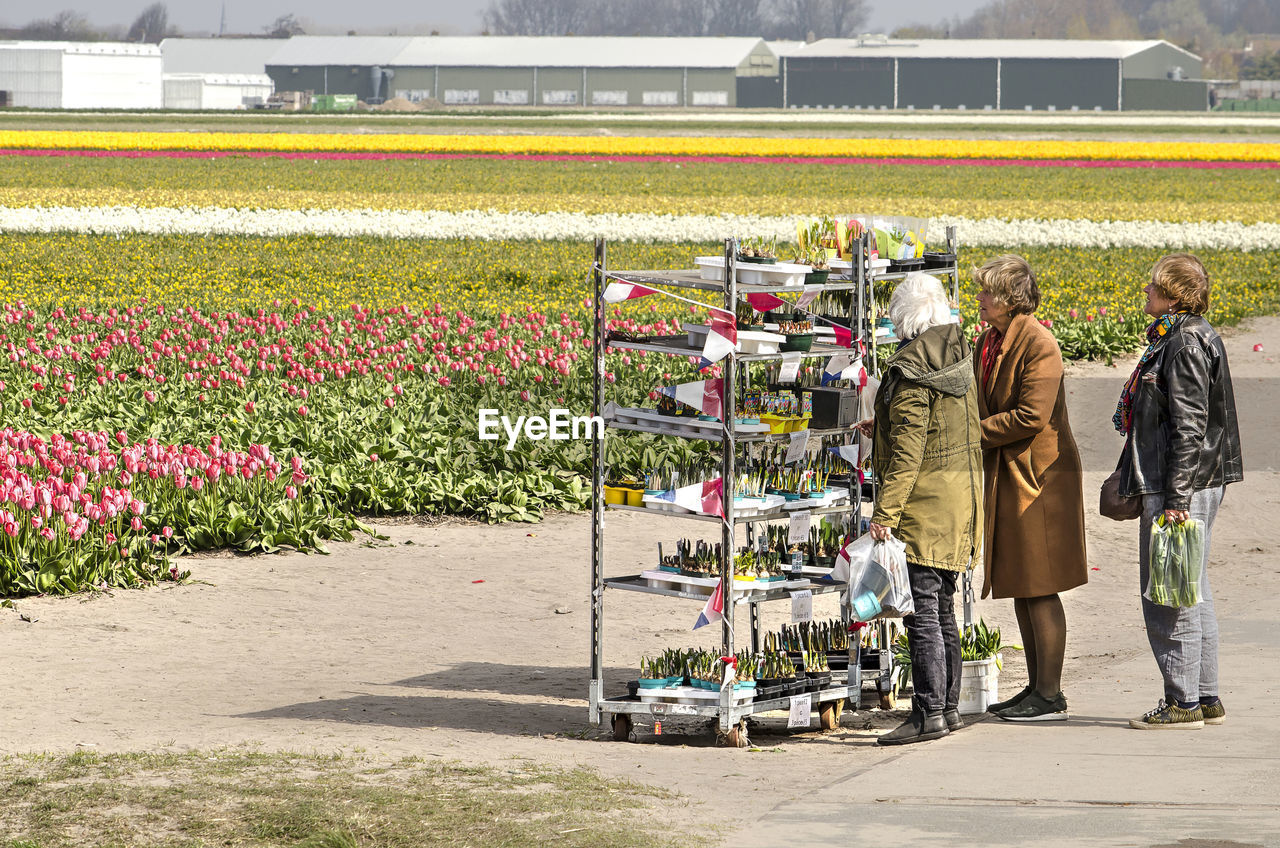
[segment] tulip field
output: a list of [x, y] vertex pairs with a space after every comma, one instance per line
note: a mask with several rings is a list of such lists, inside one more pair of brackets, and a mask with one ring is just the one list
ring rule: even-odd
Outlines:
[[[364, 515], [442, 514], [525, 521], [587, 505], [589, 442], [524, 442], [515, 449], [476, 438], [478, 408], [545, 415], [552, 406], [587, 415], [591, 403], [590, 237], [607, 234], [613, 268], [686, 267], [725, 237], [794, 233], [795, 221], [816, 215], [871, 212], [929, 217], [931, 241], [951, 222], [960, 227], [963, 267], [1004, 252], [1023, 252], [1038, 271], [1044, 298], [1040, 313], [1071, 358], [1108, 358], [1135, 350], [1142, 332], [1141, 289], [1156, 258], [1173, 249], [1195, 249], [1215, 279], [1211, 320], [1227, 323], [1280, 309], [1280, 215], [1274, 202], [1280, 159], [1274, 145], [1256, 143], [1040, 142], [357, 134], [0, 132], [0, 400], [6, 429], [0, 432], [0, 595], [60, 592], [181, 577], [173, 554], [214, 548], [315, 550], [360, 531]], [[619, 400], [637, 401], [692, 374], [689, 364], [638, 354], [609, 357], [608, 379]], [[610, 321], [637, 332], [672, 332], [700, 308], [651, 297], [613, 310]], [[629, 449], [665, 451], [696, 462], [703, 449], [651, 439]], [[960, 307], [969, 324], [977, 311], [966, 274]]]

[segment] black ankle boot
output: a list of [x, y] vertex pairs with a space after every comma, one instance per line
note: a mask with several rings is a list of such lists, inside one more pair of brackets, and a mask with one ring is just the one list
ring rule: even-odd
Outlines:
[[877, 741], [878, 745], [900, 745], [933, 740], [947, 735], [949, 731], [942, 712], [927, 714], [914, 710], [907, 720], [897, 728], [879, 737]]

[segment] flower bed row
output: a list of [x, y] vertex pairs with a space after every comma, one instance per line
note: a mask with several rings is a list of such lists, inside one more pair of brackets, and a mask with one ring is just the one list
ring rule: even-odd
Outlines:
[[225, 450], [220, 437], [214, 436], [206, 447], [163, 443], [153, 437], [134, 443], [124, 429], [114, 432], [79, 430], [45, 436], [7, 426], [0, 434], [0, 595], [61, 594], [92, 588], [132, 586], [184, 576], [169, 556], [174, 553], [220, 548], [267, 552], [285, 546], [302, 551], [322, 549], [324, 538], [350, 539], [354, 520], [324, 516], [305, 495], [312, 488], [299, 456], [284, 464], [263, 444], [250, 444], [247, 451]]
[[[678, 215], [502, 212], [473, 210], [461, 212], [361, 209], [322, 209], [147, 208], [129, 207], [0, 207], [0, 230], [25, 233], [76, 232], [99, 234], [214, 234], [273, 237], [300, 236], [366, 236], [405, 239], [442, 239], [587, 241], [600, 234], [614, 241], [689, 243], [709, 242], [726, 233], [748, 233], [784, 239], [812, 216]], [[1139, 247], [1252, 251], [1280, 249], [1280, 223], [1122, 221], [1075, 219], [974, 219], [947, 217], [930, 220], [929, 232], [941, 232], [949, 225], [959, 226], [967, 244], [1105, 249]]]
[[1064, 164], [1073, 160], [1278, 162], [1280, 155], [1273, 143], [1215, 142], [929, 139], [719, 137], [501, 135], [286, 133], [240, 132], [143, 132], [28, 130], [0, 130], [0, 149], [139, 151], [274, 151], [322, 154], [327, 152], [416, 153], [537, 154], [550, 156], [723, 157], [783, 157], [797, 160], [830, 158], [940, 160], [1061, 160], [1054, 164]]
[[[875, 210], [887, 214], [1013, 219], [1024, 218], [1185, 221], [1277, 221], [1274, 175], [1242, 171], [1217, 172], [1207, 181], [1203, 175], [1135, 169], [1119, 181], [1105, 170], [1069, 168], [1011, 168], [996, 179], [982, 169], [956, 165], [946, 167], [858, 165], [835, 169], [811, 162], [779, 168], [763, 168], [739, 162], [682, 164], [490, 162], [353, 162], [229, 159], [213, 162], [170, 160], [51, 160], [0, 156], [0, 206], [205, 206], [259, 209], [422, 209], [458, 212], [473, 210], [604, 213], [621, 211], [661, 214], [813, 215], [815, 209]], [[849, 185], [857, 185], [857, 196], [850, 198]]]

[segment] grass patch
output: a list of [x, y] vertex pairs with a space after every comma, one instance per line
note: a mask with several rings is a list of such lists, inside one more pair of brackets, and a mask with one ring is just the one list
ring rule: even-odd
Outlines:
[[[208, 752], [100, 755], [79, 752], [68, 755], [17, 756], [0, 759], [0, 827], [6, 848], [95, 848], [99, 846], [301, 846], [305, 848], [348, 848], [410, 846], [521, 846], [551, 843], [557, 846], [675, 846], [658, 827], [669, 817], [654, 814], [656, 808], [678, 803], [678, 797], [658, 788], [609, 780], [588, 769], [559, 770], [516, 762], [506, 768], [487, 768], [409, 759], [389, 763], [349, 757], [216, 750]], [[686, 835], [678, 844], [692, 844]]]

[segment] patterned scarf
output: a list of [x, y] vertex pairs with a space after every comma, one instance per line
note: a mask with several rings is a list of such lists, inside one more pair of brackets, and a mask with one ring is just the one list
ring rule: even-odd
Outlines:
[[1147, 327], [1146, 334], [1149, 344], [1141, 356], [1135, 369], [1125, 385], [1113, 416], [1113, 423], [1117, 432], [1128, 435], [1132, 422], [1132, 405], [1140, 380], [1141, 371], [1171, 331], [1182, 322], [1189, 313], [1185, 311], [1174, 313], [1167, 313]]
[[986, 340], [981, 354], [982, 366], [982, 388], [986, 389], [989, 383], [997, 360], [1002, 348], [1004, 336], [1001, 332], [993, 327]]

